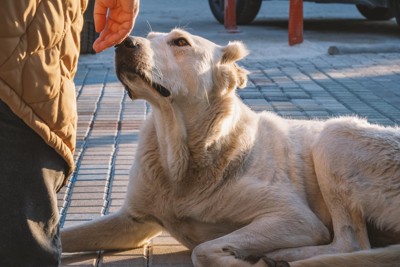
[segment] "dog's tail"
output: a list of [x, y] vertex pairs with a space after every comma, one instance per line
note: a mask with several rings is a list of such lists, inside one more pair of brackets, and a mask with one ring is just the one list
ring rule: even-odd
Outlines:
[[341, 267], [345, 266], [358, 267], [400, 267], [400, 244], [376, 249], [364, 250], [356, 252], [339, 254], [327, 255], [323, 255], [304, 260], [294, 262], [292, 266], [301, 267]]
[[144, 245], [147, 241], [161, 232], [160, 226], [154, 222], [150, 221], [136, 219], [132, 216], [122, 211], [120, 211], [111, 215], [107, 215], [83, 224], [61, 230], [61, 239], [63, 252], [77, 252], [86, 251], [109, 250], [113, 250], [130, 249]]

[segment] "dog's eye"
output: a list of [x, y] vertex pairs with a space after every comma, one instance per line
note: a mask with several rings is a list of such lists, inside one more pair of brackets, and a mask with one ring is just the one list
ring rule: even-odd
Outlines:
[[185, 46], [190, 46], [189, 42], [184, 38], [182, 37], [180, 38], [178, 38], [174, 40], [173, 41], [172, 43], [176, 46], [182, 47]]

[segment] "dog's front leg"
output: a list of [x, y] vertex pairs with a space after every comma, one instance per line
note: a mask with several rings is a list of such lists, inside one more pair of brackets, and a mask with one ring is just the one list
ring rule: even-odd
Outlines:
[[124, 211], [122, 210], [113, 214], [104, 216], [89, 222], [69, 228], [62, 229], [61, 234], [62, 248], [64, 253], [65, 252], [95, 251], [100, 250], [113, 250], [130, 249], [144, 245], [147, 241], [161, 232], [161, 228], [157, 223], [143, 219], [138, 219]]
[[267, 253], [278, 249], [311, 245], [322, 244], [329, 242], [330, 238], [328, 230], [317, 218], [311, 211], [304, 210], [302, 214], [288, 213], [284, 216], [281, 214], [269, 214], [268, 216], [257, 219], [248, 225], [229, 234], [221, 237], [201, 244], [194, 248], [192, 255], [192, 261], [196, 267], [218, 267], [222, 266], [231, 267], [245, 267], [256, 266], [260, 267], [281, 266], [285, 266], [285, 263], [277, 263], [271, 260], [272, 266], [268, 259], [264, 257]]

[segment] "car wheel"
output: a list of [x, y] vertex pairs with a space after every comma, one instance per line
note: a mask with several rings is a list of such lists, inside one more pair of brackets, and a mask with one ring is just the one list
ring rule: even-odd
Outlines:
[[[237, 24], [242, 25], [249, 24], [254, 20], [258, 13], [261, 6], [262, 0], [236, 0], [236, 16]], [[212, 12], [217, 21], [219, 21], [222, 25], [224, 22], [224, 11], [225, 9], [224, 0], [209, 0], [209, 5]]]
[[358, 10], [361, 14], [362, 15], [369, 20], [388, 20], [393, 18], [394, 16], [393, 12], [391, 8], [379, 7], [371, 7], [363, 5], [356, 5], [356, 6]]

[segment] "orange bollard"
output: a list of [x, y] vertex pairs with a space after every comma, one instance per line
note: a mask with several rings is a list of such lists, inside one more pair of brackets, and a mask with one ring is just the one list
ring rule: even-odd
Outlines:
[[237, 28], [236, 19], [236, 1], [234, 0], [225, 0], [224, 19], [224, 26], [227, 31], [227, 32], [232, 33], [238, 32]]
[[289, 21], [288, 33], [288, 37], [289, 45], [293, 45], [302, 43], [303, 41], [303, 0], [290, 0]]

